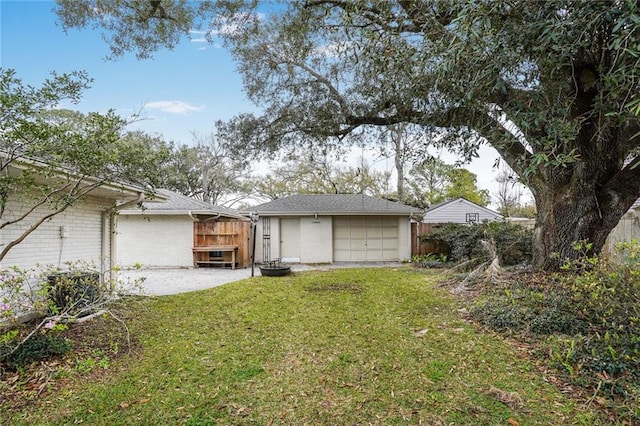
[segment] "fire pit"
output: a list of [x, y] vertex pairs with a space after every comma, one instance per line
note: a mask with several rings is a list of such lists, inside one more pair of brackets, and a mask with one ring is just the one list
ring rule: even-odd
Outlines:
[[291, 271], [291, 267], [280, 262], [280, 258], [276, 260], [272, 261], [260, 266], [260, 271], [262, 276], [283, 276], [288, 275]]

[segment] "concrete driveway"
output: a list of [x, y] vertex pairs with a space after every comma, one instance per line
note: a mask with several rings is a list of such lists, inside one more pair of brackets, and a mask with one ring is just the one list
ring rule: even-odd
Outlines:
[[[128, 292], [153, 296], [169, 295], [212, 288], [217, 286], [251, 277], [251, 268], [245, 268], [232, 270], [227, 268], [151, 268], [136, 270], [125, 270], [120, 272], [120, 277], [125, 283], [125, 287]], [[402, 263], [337, 263], [326, 265], [290, 264], [292, 271], [301, 271], [315, 269], [322, 269], [327, 270], [339, 268], [370, 267], [400, 267]], [[126, 283], [143, 278], [140, 289], [132, 287]], [[254, 275], [259, 278], [261, 270], [256, 266], [254, 270]]]

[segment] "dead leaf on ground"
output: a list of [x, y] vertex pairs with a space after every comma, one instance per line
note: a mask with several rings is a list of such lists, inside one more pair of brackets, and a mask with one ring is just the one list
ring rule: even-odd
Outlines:
[[524, 401], [518, 393], [514, 392], [510, 392], [504, 391], [495, 387], [491, 387], [488, 392], [488, 395], [495, 397], [499, 401], [506, 405], [510, 408], [514, 409], [524, 407]]

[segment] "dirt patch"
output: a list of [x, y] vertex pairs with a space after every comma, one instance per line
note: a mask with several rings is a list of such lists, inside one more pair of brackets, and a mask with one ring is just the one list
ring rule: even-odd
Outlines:
[[308, 286], [304, 289], [310, 292], [341, 292], [356, 293], [360, 293], [365, 290], [362, 285], [355, 283], [334, 283], [328, 284], [320, 283], [316, 283]]

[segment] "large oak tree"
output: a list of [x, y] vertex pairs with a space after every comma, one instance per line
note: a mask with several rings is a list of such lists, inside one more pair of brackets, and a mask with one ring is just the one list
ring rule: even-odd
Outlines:
[[577, 256], [572, 247], [575, 241], [589, 240], [599, 252], [608, 234], [640, 194], [639, 128], [637, 115], [640, 74], [640, 6], [633, 0], [586, 1], [474, 0], [310, 0], [258, 6], [250, 0], [189, 3], [178, 1], [125, 1], [59, 0], [62, 25], [82, 27], [90, 23], [107, 28], [114, 56], [133, 49], [142, 58], [161, 46], [173, 47], [180, 35], [202, 22], [215, 24], [210, 35], [222, 35], [238, 60], [249, 98], [265, 109], [262, 117], [243, 116], [229, 124], [241, 141], [269, 148], [300, 142], [299, 135], [352, 137], [368, 126], [386, 126], [410, 122], [431, 129], [435, 126], [454, 134], [437, 142], [472, 156], [481, 142], [491, 144], [534, 194], [538, 215], [534, 238], [534, 266], [543, 269], [557, 269], [565, 259]]

